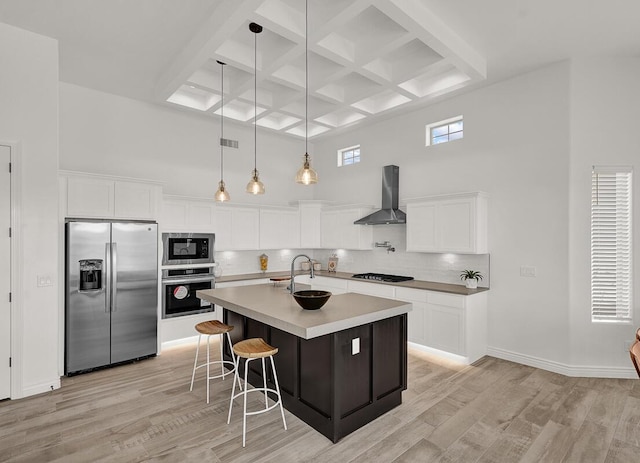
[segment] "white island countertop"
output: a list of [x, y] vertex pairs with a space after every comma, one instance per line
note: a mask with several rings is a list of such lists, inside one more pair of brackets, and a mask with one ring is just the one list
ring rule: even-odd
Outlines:
[[[309, 339], [400, 315], [411, 311], [413, 304], [401, 301], [353, 293], [333, 295], [320, 310], [303, 310], [285, 287], [268, 284], [245, 286], [205, 290], [198, 290], [196, 294], [198, 298], [214, 303], [232, 311], [276, 328], [304, 339]], [[307, 285], [297, 284], [297, 289], [308, 289]]]

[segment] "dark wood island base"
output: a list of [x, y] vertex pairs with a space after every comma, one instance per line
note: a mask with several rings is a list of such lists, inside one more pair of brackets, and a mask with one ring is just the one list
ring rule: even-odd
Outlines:
[[[233, 344], [247, 338], [260, 337], [280, 351], [274, 357], [283, 400], [285, 408], [335, 443], [340, 439], [402, 403], [402, 391], [407, 389], [407, 313], [310, 339], [304, 339], [230, 310], [224, 309], [224, 322], [235, 327], [231, 334]], [[251, 365], [248, 378], [251, 385], [262, 386], [263, 380], [260, 365]], [[225, 345], [224, 356], [227, 361], [231, 359], [229, 347]], [[273, 378], [268, 375], [267, 382], [273, 388]], [[242, 364], [239, 372], [244, 372]]]

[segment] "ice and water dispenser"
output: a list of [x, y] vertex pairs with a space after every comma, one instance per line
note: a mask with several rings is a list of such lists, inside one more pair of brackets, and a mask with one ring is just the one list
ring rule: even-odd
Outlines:
[[79, 260], [80, 270], [80, 291], [98, 291], [102, 289], [103, 261], [102, 259], [91, 259], [87, 260]]

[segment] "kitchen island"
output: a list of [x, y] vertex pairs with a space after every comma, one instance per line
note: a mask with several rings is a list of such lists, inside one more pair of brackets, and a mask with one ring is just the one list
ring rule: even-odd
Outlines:
[[[231, 334], [233, 343], [249, 338], [259, 337], [280, 350], [274, 358], [285, 408], [334, 442], [402, 403], [402, 392], [407, 386], [407, 314], [411, 309], [411, 303], [360, 294], [349, 293], [332, 296], [323, 308], [313, 311], [303, 310], [284, 287], [267, 284], [197, 291], [197, 297], [224, 307], [224, 322], [235, 327]], [[250, 366], [249, 381], [255, 385], [262, 385], [261, 368]], [[226, 345], [225, 358], [230, 359], [230, 353]]]

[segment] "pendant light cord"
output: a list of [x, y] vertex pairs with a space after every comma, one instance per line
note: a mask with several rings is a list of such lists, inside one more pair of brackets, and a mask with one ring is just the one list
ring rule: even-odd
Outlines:
[[223, 162], [224, 157], [223, 153], [224, 143], [224, 65], [226, 64], [219, 61], [221, 65], [221, 136], [219, 141], [220, 145], [220, 154], [221, 160], [220, 159], [221, 170], [221, 181], [223, 181], [223, 166], [224, 160]]
[[257, 170], [257, 33], [254, 33], [254, 177]]
[[308, 159], [308, 95], [309, 91], [308, 74], [308, 0], [305, 0], [305, 156], [305, 160]]

